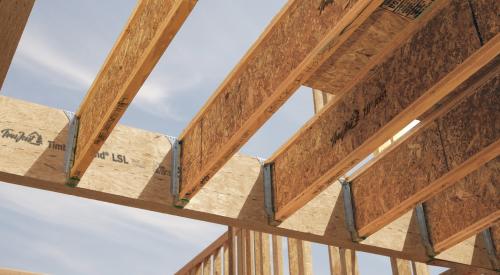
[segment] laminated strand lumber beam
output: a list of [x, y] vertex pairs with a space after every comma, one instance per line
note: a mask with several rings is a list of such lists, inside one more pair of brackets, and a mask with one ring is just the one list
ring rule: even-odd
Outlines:
[[[297, 89], [367, 18], [384, 1], [380, 0], [370, 1], [366, 0], [344, 1], [290, 0], [274, 19], [264, 32], [199, 112], [180, 136], [182, 144], [180, 186], [180, 198], [184, 201], [189, 200], [231, 157]], [[321, 1], [325, 5], [318, 5]]]
[[[354, 243], [344, 225], [343, 203], [339, 185], [331, 185], [304, 207], [278, 226], [269, 225], [265, 212], [261, 164], [257, 158], [237, 154], [211, 179], [184, 209], [174, 207], [170, 184], [172, 154], [170, 141], [165, 135], [118, 125], [99, 152], [76, 188], [66, 186], [66, 176], [64, 170], [64, 154], [68, 131], [68, 119], [63, 111], [6, 97], [0, 96], [0, 181], [133, 207], [252, 230], [275, 234], [344, 248], [423, 262], [430, 261], [421, 242], [414, 215], [411, 211], [360, 243]], [[487, 253], [482, 243], [469, 240], [456, 249], [452, 248], [432, 259], [439, 260], [438, 265], [454, 266], [469, 265], [477, 267], [490, 268]]]
[[5, 0], [0, 2], [0, 80], [0, 91], [1, 89], [9, 68], [20, 39], [34, 4], [34, 0], [19, 0], [13, 1]]
[[[364, 237], [374, 233], [411, 209], [418, 203], [426, 200], [453, 185], [452, 192], [460, 190], [465, 192], [463, 184], [456, 183], [483, 165], [497, 157], [500, 152], [500, 127], [498, 119], [500, 115], [499, 79], [500, 75], [499, 57], [492, 62], [453, 93], [457, 95], [425, 118], [416, 130], [382, 153], [381, 157], [374, 160], [361, 171], [350, 179], [355, 223], [359, 236]], [[478, 193], [483, 204], [474, 206], [470, 212], [487, 210], [482, 216], [489, 215], [489, 221], [497, 215], [499, 201], [496, 193], [497, 183], [488, 181], [496, 178], [486, 177], [495, 175], [495, 166], [490, 164], [480, 170], [484, 177], [470, 176], [471, 184], [476, 187], [482, 187]], [[458, 214], [444, 219], [432, 220], [432, 222], [441, 222], [458, 230], [453, 223], [466, 222], [460, 211], [456, 212], [448, 206], [438, 210], [449, 214], [453, 213]], [[475, 234], [466, 234], [463, 240]], [[474, 219], [480, 216], [470, 217]]]
[[195, 5], [196, 0], [140, 0], [135, 8], [125, 27], [87, 93], [76, 114], [79, 121], [74, 159], [69, 178], [77, 182], [82, 176], [141, 87]]
[[282, 221], [314, 197], [336, 179], [340, 177], [413, 120], [421, 115], [442, 99], [496, 56], [500, 50], [500, 37], [497, 35], [482, 46], [477, 34], [470, 8], [466, 1], [437, 1], [431, 10], [423, 15], [393, 41], [391, 48], [381, 54], [373, 61], [372, 66], [356, 84], [330, 103], [297, 132], [294, 137], [275, 153], [267, 162], [272, 165], [275, 220]]

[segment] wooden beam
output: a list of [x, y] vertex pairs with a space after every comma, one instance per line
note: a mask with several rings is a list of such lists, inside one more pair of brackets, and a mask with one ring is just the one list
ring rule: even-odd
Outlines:
[[34, 0], [19, 0], [13, 1], [5, 0], [0, 2], [0, 26], [2, 26], [0, 29], [0, 91], [1, 89], [14, 55], [26, 24], [31, 11], [34, 4]]
[[[296, 135], [271, 157], [268, 163], [273, 163], [273, 171], [275, 219], [283, 220], [313, 198], [317, 194], [367, 156], [414, 119], [428, 110], [496, 56], [500, 50], [500, 37], [492, 38], [485, 46], [481, 47], [469, 6], [465, 1], [436, 1], [431, 11], [426, 13], [414, 24], [396, 39], [392, 48], [378, 57], [370, 70], [366, 69], [366, 76], [340, 98], [333, 101], [303, 127]], [[406, 96], [400, 95], [403, 90]]]
[[[353, 81], [356, 77], [377, 55], [390, 45], [390, 43], [395, 36], [411, 23], [415, 17], [401, 16], [400, 12], [390, 9], [391, 1], [385, 1], [383, 5], [376, 10], [338, 49], [304, 84], [330, 94], [338, 94]], [[411, 11], [422, 12], [432, 1], [424, 1], [404, 0], [397, 4], [408, 7], [407, 11]], [[416, 3], [421, 5], [414, 9]]]
[[[500, 156], [497, 156], [457, 183], [436, 195], [424, 203], [424, 207], [431, 241], [435, 251], [440, 252], [445, 250], [465, 240], [469, 237], [477, 234], [487, 228], [500, 218]], [[500, 81], [497, 82], [496, 93], [500, 85]], [[500, 114], [499, 111], [497, 114], [497, 121]], [[485, 127], [484, 124], [479, 127]], [[498, 127], [496, 131], [500, 131]]]
[[390, 258], [391, 264], [392, 274], [395, 275], [412, 275], [411, 266], [411, 265], [410, 261], [402, 259], [392, 257]]
[[137, 5], [126, 26], [114, 46], [75, 115], [80, 119], [73, 166], [70, 173], [70, 177], [76, 180], [80, 179], [141, 87], [168, 46], [196, 3], [196, 0], [140, 0]]
[[[270, 226], [265, 214], [261, 166], [257, 158], [237, 154], [211, 179], [184, 209], [175, 208], [170, 190], [171, 145], [167, 137], [162, 134], [149, 132], [120, 125], [112, 133], [76, 188], [65, 186], [64, 156], [68, 119], [61, 110], [0, 96], [0, 181], [133, 207], [226, 225], [301, 239], [356, 250], [424, 262], [430, 261], [421, 242], [414, 215], [409, 212], [360, 243], [353, 243], [344, 225], [343, 204], [339, 185], [331, 185], [304, 207], [278, 226]], [[481, 267], [490, 268], [486, 251], [482, 245], [466, 241], [454, 254], [455, 248], [435, 258], [443, 260], [438, 265], [466, 264]], [[119, 154], [125, 162], [116, 162]]]
[[312, 275], [312, 264], [310, 243], [309, 242], [296, 239], [292, 238], [288, 238], [288, 250], [289, 272], [291, 274], [297, 274]]
[[413, 275], [429, 275], [429, 269], [427, 264], [419, 262], [415, 262], [413, 261], [411, 262], [412, 266]]
[[273, 261], [273, 275], [283, 275], [284, 273], [282, 245], [282, 237], [280, 236], [272, 235], [272, 241]]
[[216, 275], [222, 275], [222, 259], [223, 249], [219, 248], [214, 255], [214, 265], [213, 274]]
[[359, 270], [358, 263], [355, 251], [348, 249], [340, 248], [332, 246], [328, 246], [329, 260], [330, 270], [330, 274], [349, 275], [359, 275]]
[[201, 263], [212, 255], [217, 254], [220, 249], [224, 244], [228, 242], [228, 238], [229, 234], [228, 232], [225, 232], [201, 252], [185, 265], [181, 268], [174, 274], [179, 275], [181, 275], [186, 274], [196, 266]]
[[204, 185], [293, 93], [314, 71], [326, 59], [357, 29], [382, 2], [382, 0], [332, 1], [321, 9], [318, 1], [290, 0], [275, 18], [252, 47], [191, 122], [181, 135], [182, 146], [181, 165], [182, 169], [180, 198], [188, 200]]
[[[412, 208], [418, 203], [426, 200], [444, 190], [497, 156], [500, 152], [500, 132], [496, 120], [500, 113], [497, 107], [500, 102], [497, 92], [500, 84], [498, 75], [499, 69], [498, 63], [494, 62], [493, 70], [481, 77], [463, 91], [461, 97], [442, 106], [436, 118], [432, 116], [421, 123], [420, 127], [412, 136], [401, 142], [391, 150], [387, 152], [366, 170], [352, 180], [351, 185], [356, 227], [360, 236], [364, 237], [369, 236]], [[480, 193], [485, 196], [485, 205], [491, 205], [487, 214], [494, 212], [499, 203], [495, 193], [491, 194]], [[450, 216], [449, 219], [458, 219], [460, 211], [457, 216]], [[480, 207], [476, 210], [487, 210]]]

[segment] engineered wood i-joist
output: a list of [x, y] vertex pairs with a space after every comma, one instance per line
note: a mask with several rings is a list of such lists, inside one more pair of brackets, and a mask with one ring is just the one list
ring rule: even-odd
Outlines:
[[[356, 76], [376, 55], [389, 45], [390, 41], [411, 22], [412, 19], [406, 18], [384, 7], [391, 4], [387, 3], [377, 9], [337, 50], [328, 60], [321, 65], [318, 69], [304, 84], [327, 93], [337, 94], [351, 82]], [[413, 1], [398, 1], [403, 2], [410, 7], [414, 6]], [[424, 7], [433, 0], [419, 2]]]
[[[466, 176], [466, 177], [424, 203], [424, 207], [429, 227], [429, 235], [435, 251], [440, 252], [482, 231], [487, 228], [494, 222], [500, 218], [500, 155], [495, 158], [487, 162], [477, 170]], [[499, 112], [497, 112], [497, 131], [500, 131]], [[448, 149], [454, 149], [451, 147], [445, 147]], [[497, 88], [500, 89], [500, 84]]]
[[6, 76], [15, 52], [26, 24], [34, 3], [34, 0], [1, 0], [0, 3], [0, 74], [0, 91]]
[[126, 26], [114, 46], [75, 115], [80, 119], [73, 166], [70, 173], [71, 178], [80, 179], [127, 108], [191, 11], [197, 0], [140, 0], [137, 5]]
[[273, 164], [273, 172], [275, 219], [282, 220], [301, 207], [333, 181], [341, 176], [414, 119], [424, 113], [497, 55], [500, 47], [499, 38], [495, 37], [482, 47], [477, 35], [469, 5], [463, 1], [437, 1], [431, 10], [423, 15], [413, 24], [395, 39], [391, 48], [377, 57], [373, 67], [366, 71], [365, 77], [350, 89], [339, 99], [334, 101], [305, 125], [296, 135], [271, 157], [268, 162]]
[[[422, 245], [414, 216], [410, 212], [360, 243], [353, 243], [344, 225], [342, 200], [339, 185], [331, 185], [304, 207], [278, 226], [269, 226], [265, 212], [261, 165], [257, 158], [237, 154], [211, 179], [184, 209], [175, 208], [170, 190], [171, 145], [167, 137], [160, 134], [118, 125], [107, 140], [76, 188], [65, 186], [64, 156], [68, 119], [61, 110], [0, 96], [0, 181], [133, 207], [253, 230], [276, 234], [351, 249], [425, 262], [429, 260]], [[457, 252], [453, 247], [445, 256], [438, 255], [435, 259], [441, 259], [440, 265], [466, 264], [490, 269], [485, 247], [468, 241]], [[118, 155], [125, 156], [126, 162], [112, 161]], [[480, 255], [475, 257], [467, 255]]]
[[[498, 119], [500, 115], [500, 99], [498, 92], [500, 86], [498, 62], [492, 62], [493, 68], [481, 76], [468, 87], [462, 87], [464, 100], [443, 105], [442, 109], [452, 109], [434, 119], [425, 120], [418, 131], [374, 163], [368, 169], [352, 180], [351, 186], [356, 228], [360, 236], [365, 237], [375, 232], [415, 206], [419, 202], [425, 201], [453, 184], [452, 192], [471, 192], [464, 189], [463, 183], [455, 184], [461, 179], [500, 154], [500, 125]], [[447, 207], [435, 211], [443, 211], [442, 219], [431, 220], [433, 222], [446, 224], [450, 231], [442, 232], [441, 239], [453, 230], [462, 231], [457, 227], [460, 222], [465, 224], [472, 219], [489, 216], [489, 222], [498, 208], [497, 183], [488, 181], [492, 179], [486, 175], [496, 175], [495, 166], [489, 165], [480, 172], [485, 178], [471, 175], [471, 188], [478, 188], [476, 194], [484, 196], [476, 199], [483, 202], [475, 206], [471, 197], [469, 219], [465, 219], [465, 214]], [[431, 202], [438, 207], [443, 206], [448, 201]], [[445, 213], [458, 215], [445, 218]], [[483, 215], [476, 216], [473, 211], [481, 212]], [[475, 234], [466, 234], [462, 240]]]
[[333, 1], [319, 9], [320, 1], [312, 0], [290, 0], [274, 19], [261, 36], [182, 133], [180, 137], [182, 144], [181, 164], [182, 168], [180, 198], [190, 199], [231, 157], [286, 100], [352, 33], [382, 2], [382, 0]]

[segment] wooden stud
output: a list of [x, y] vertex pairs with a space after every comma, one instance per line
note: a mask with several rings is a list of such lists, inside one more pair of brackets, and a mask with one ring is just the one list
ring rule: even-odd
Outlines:
[[[337, 178], [343, 175], [356, 164], [417, 117], [433, 106], [496, 56], [500, 48], [500, 37], [493, 38], [481, 48], [467, 2], [455, 1], [438, 1], [431, 11], [423, 15], [420, 21], [398, 38], [399, 43], [395, 43], [394, 48], [380, 57], [384, 62], [367, 70], [367, 78], [357, 84], [338, 100], [334, 100], [308, 123], [267, 162], [274, 162], [275, 211], [277, 220], [283, 220], [307, 202]], [[442, 52], [453, 52], [454, 62]], [[405, 91], [405, 97], [400, 96], [401, 91]], [[425, 59], [415, 57], [425, 55]], [[422, 74], [429, 76], [423, 79]], [[386, 77], [391, 73], [391, 79]]]
[[79, 126], [73, 166], [70, 173], [70, 178], [80, 179], [108, 137], [152, 70], [195, 5], [196, 0], [168, 0], [164, 1], [152, 0], [142, 0], [138, 3], [125, 28], [118, 39], [76, 113], [79, 120]]
[[237, 242], [236, 258], [237, 260], [237, 274], [245, 275], [245, 259], [244, 248], [243, 231], [242, 229], [238, 229], [236, 234]]
[[329, 260], [330, 272], [331, 274], [348, 275], [359, 275], [359, 270], [358, 263], [355, 251], [348, 249], [340, 248], [332, 246], [328, 246]]
[[[220, 254], [220, 248], [226, 244], [228, 242], [229, 238], [228, 232], [226, 232], [223, 234], [195, 257], [189, 262], [175, 273], [177, 275], [182, 275], [188, 273], [188, 271], [193, 269], [196, 266], [200, 264], [205, 260], [210, 258], [212, 254], [213, 255], [217, 255]], [[219, 260], [220, 262], [220, 258], [219, 256]]]
[[208, 258], [207, 257], [203, 263], [203, 275], [211, 275], [212, 267], [212, 259], [210, 255]]
[[333, 1], [320, 12], [318, 8], [318, 1], [290, 0], [265, 31], [191, 122], [180, 136], [183, 146], [181, 160], [182, 171], [180, 198], [191, 199], [200, 189], [263, 124], [299, 87], [369, 16], [381, 4], [383, 0], [364, 0], [341, 2]]
[[392, 274], [395, 275], [412, 275], [412, 273], [410, 265], [410, 261], [402, 259], [392, 257], [390, 258], [391, 264]]
[[[352, 180], [351, 187], [355, 212], [355, 222], [360, 236], [369, 236], [412, 208], [418, 203], [426, 200], [444, 190], [497, 156], [500, 151], [499, 141], [500, 133], [496, 124], [496, 118], [500, 113], [498, 106], [500, 99], [496, 94], [500, 83], [499, 77], [490, 77], [498, 72], [498, 67], [494, 67], [493, 73], [489, 73], [464, 93], [469, 95], [457, 104], [453, 101], [443, 106], [444, 110], [453, 105], [448, 113], [437, 112], [441, 115], [434, 119], [429, 119], [412, 135], [384, 155], [362, 173]], [[486, 211], [488, 215], [496, 209], [497, 201], [495, 193], [481, 192], [487, 198], [481, 208], [471, 207], [475, 204], [471, 201], [470, 210]], [[435, 220], [435, 222], [446, 222], [451, 231], [452, 225], [460, 215], [458, 211], [456, 216], [443, 217]], [[483, 183], [484, 191], [491, 190], [488, 183]], [[471, 237], [473, 233], [469, 232], [466, 237]], [[444, 209], [438, 208], [436, 214]], [[453, 190], [465, 190], [459, 187]], [[484, 177], [483, 182], [489, 180]]]
[[246, 274], [249, 275], [253, 275], [255, 267], [254, 266], [254, 255], [252, 251], [253, 251], [254, 248], [253, 241], [252, 235], [253, 237], [253, 231], [248, 230], [244, 230], [245, 240], [245, 266]]
[[[332, 185], [279, 226], [270, 226], [264, 211], [264, 197], [260, 163], [256, 158], [237, 154], [210, 180], [185, 209], [174, 208], [170, 189], [170, 175], [171, 145], [164, 135], [118, 125], [106, 142], [77, 187], [71, 188], [65, 186], [64, 156], [68, 119], [61, 110], [0, 96], [0, 181], [132, 207], [221, 224], [232, 225], [242, 228], [285, 236], [372, 253], [409, 259], [422, 262], [430, 261], [421, 242], [419, 232], [410, 212], [361, 243], [353, 243], [344, 225], [342, 202], [338, 185]], [[450, 253], [439, 255], [439, 265], [459, 263], [488, 268], [489, 264], [484, 247], [467, 242], [460, 249], [460, 253]], [[112, 162], [111, 153], [125, 156], [128, 164]], [[17, 143], [13, 135], [23, 132], [27, 138]], [[474, 257], [466, 255], [480, 255]]]
[[215, 253], [214, 255], [214, 259], [213, 274], [216, 275], [222, 275], [222, 264], [223, 250], [220, 248], [218, 248]]
[[419, 262], [415, 262], [413, 261], [411, 262], [412, 266], [413, 275], [429, 275], [429, 272], [428, 265], [424, 263]]
[[297, 274], [312, 275], [312, 264], [310, 243], [309, 242], [296, 239], [292, 238], [288, 238], [288, 250], [289, 266], [289, 270], [290, 274]]
[[273, 261], [273, 275], [283, 275], [284, 273], [282, 245], [282, 236], [272, 235], [272, 241]]
[[0, 1], [0, 56], [0, 91], [4, 81], [16, 50], [31, 11], [34, 4], [34, 0], [7, 0], [3, 1]]
[[271, 275], [271, 269], [270, 242], [270, 235], [266, 233], [262, 233], [261, 238], [261, 252], [262, 258], [261, 256], [262, 266], [262, 274], [265, 275]]

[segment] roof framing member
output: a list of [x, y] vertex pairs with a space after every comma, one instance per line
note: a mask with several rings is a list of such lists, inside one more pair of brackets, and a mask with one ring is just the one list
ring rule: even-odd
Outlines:
[[382, 0], [334, 1], [320, 9], [318, 1], [290, 0], [212, 96], [179, 137], [182, 143], [181, 165], [182, 169], [181, 178], [180, 199], [189, 200], [231, 157], [327, 58], [331, 56], [370, 15], [383, 2]]
[[20, 39], [34, 4], [34, 0], [22, 0], [10, 1], [0, 1], [0, 79], [0, 91], [1, 89]]
[[[64, 153], [68, 122], [66, 115], [61, 110], [0, 96], [0, 181], [7, 182], [133, 207], [275, 234], [352, 249], [422, 262], [430, 261], [421, 243], [414, 215], [411, 211], [360, 243], [353, 243], [344, 226], [343, 210], [339, 185], [331, 185], [304, 207], [277, 227], [270, 226], [265, 215], [261, 167], [258, 159], [236, 154], [202, 189], [184, 209], [175, 208], [170, 190], [170, 179], [171, 143], [164, 135], [118, 125], [112, 133], [76, 188], [66, 187], [64, 168]], [[484, 245], [472, 241], [463, 242], [459, 248], [452, 248], [432, 259], [433, 264], [452, 266], [463, 264], [486, 268], [490, 266]], [[14, 136], [20, 132], [29, 133], [30, 138], [17, 142]]]
[[79, 126], [73, 165], [70, 172], [69, 178], [78, 182], [111, 132], [170, 43], [195, 5], [196, 0], [140, 0], [134, 10], [125, 27], [110, 53], [80, 106], [76, 114], [79, 121]]
[[[355, 221], [358, 232], [361, 237], [369, 236], [413, 208], [417, 203], [429, 200], [426, 209], [431, 210], [428, 224], [433, 230], [431, 237], [435, 236], [437, 228], [447, 229], [446, 239], [453, 230], [461, 234], [462, 238], [449, 243], [445, 248], [439, 245], [444, 236], [432, 238], [435, 250], [439, 252], [477, 233], [498, 217], [498, 199], [495, 192], [495, 183], [490, 182], [496, 171], [494, 158], [500, 154], [500, 132], [494, 121], [500, 114], [498, 107], [500, 98], [496, 95], [499, 86], [498, 71], [498, 62], [492, 62], [492, 69], [470, 83], [461, 89], [457, 89], [455, 98], [444, 104], [428, 117], [422, 121], [418, 128], [384, 152], [381, 157], [373, 160], [361, 173], [354, 176], [351, 185]], [[471, 201], [468, 210], [472, 215], [467, 214], [456, 210], [463, 209], [464, 197], [456, 206], [448, 197], [450, 192], [471, 192], [469, 185], [473, 185], [481, 195], [479, 199], [483, 203], [477, 204]], [[472, 223], [486, 216], [490, 217], [475, 231], [468, 231], [456, 226]], [[454, 216], [444, 217], [451, 213], [459, 214]], [[479, 212], [475, 216], [471, 212]]]
[[[397, 38], [392, 48], [379, 56], [370, 69], [366, 69], [364, 77], [360, 77], [360, 81], [327, 106], [301, 129], [296, 135], [271, 157], [268, 163], [273, 163], [273, 182], [275, 190], [275, 219], [282, 220], [288, 217], [336, 179], [342, 176], [356, 164], [367, 156], [414, 119], [429, 109], [485, 65], [498, 54], [500, 45], [498, 35], [490, 40], [485, 46], [481, 47], [468, 3], [461, 1], [438, 1], [432, 10], [421, 17], [419, 22], [413, 25]], [[405, 91], [405, 97], [400, 96], [401, 91]], [[386, 75], [392, 76], [389, 80]]]

